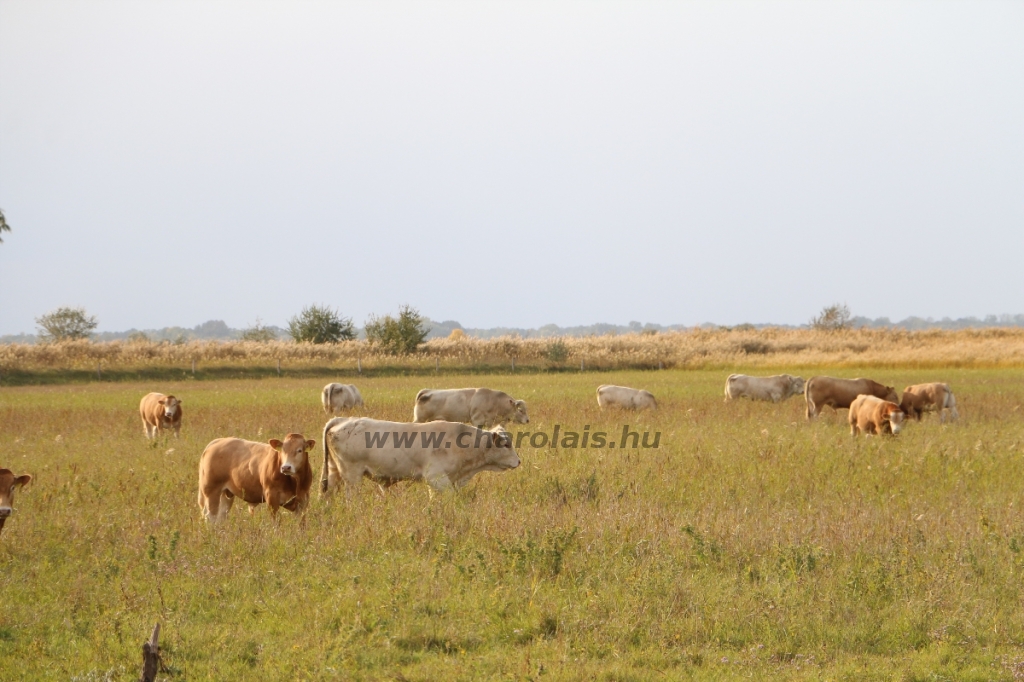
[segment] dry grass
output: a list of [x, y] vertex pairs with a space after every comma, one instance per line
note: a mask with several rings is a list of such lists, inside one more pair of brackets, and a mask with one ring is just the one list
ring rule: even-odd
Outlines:
[[510, 368], [514, 358], [517, 369], [530, 370], [579, 367], [581, 361], [587, 369], [602, 370], [656, 368], [727, 369], [738, 365], [761, 369], [788, 367], [891, 368], [967, 367], [1024, 367], [1024, 329], [990, 329], [947, 331], [854, 330], [842, 333], [770, 329], [753, 331], [698, 330], [654, 335], [630, 335], [558, 339], [565, 349], [565, 359], [551, 360], [552, 339], [503, 338], [488, 340], [471, 338], [431, 340], [414, 356], [388, 357], [361, 341], [319, 345], [278, 342], [191, 342], [180, 344], [143, 342], [73, 342], [51, 345], [0, 344], [0, 376], [50, 370], [95, 370], [99, 364], [107, 372], [162, 369], [190, 370], [194, 360], [200, 368], [275, 368], [279, 360], [286, 370], [313, 368], [352, 371], [360, 361], [365, 371], [396, 369], [428, 371], [437, 365], [448, 371]]
[[[319, 440], [324, 418], [318, 403], [322, 379], [0, 388], [0, 465], [36, 475], [0, 539], [0, 679], [135, 679], [143, 640], [156, 620], [163, 622], [167, 679], [539, 679], [566, 680], [726, 679], [1012, 679], [1024, 670], [1024, 519], [1024, 423], [1024, 372], [1017, 370], [872, 370], [862, 372], [896, 386], [939, 378], [952, 383], [964, 418], [957, 425], [941, 427], [933, 416], [895, 438], [851, 439], [842, 415], [806, 424], [798, 398], [779, 405], [721, 401], [725, 372], [640, 372], [446, 377], [442, 385], [490, 384], [529, 401], [532, 431], [571, 426], [617, 431], [623, 422], [663, 433], [658, 450], [575, 450], [522, 447], [523, 467], [503, 474], [481, 474], [462, 494], [430, 496], [423, 485], [399, 485], [382, 495], [368, 482], [353, 500], [314, 501], [304, 528], [289, 514], [275, 525], [262, 508], [253, 518], [236, 506], [224, 528], [204, 526], [195, 502], [196, 462], [205, 443], [220, 435], [266, 438], [295, 429]], [[156, 388], [183, 396], [187, 410], [183, 438], [148, 446], [136, 413], [139, 396]], [[359, 382], [370, 415], [408, 420], [416, 391], [431, 382], [417, 377], [376, 377]], [[662, 409], [639, 416], [599, 412], [593, 389], [606, 381], [650, 388]]]

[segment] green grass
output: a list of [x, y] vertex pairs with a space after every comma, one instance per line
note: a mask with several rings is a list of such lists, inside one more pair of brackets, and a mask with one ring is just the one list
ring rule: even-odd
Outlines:
[[[491, 385], [528, 400], [532, 431], [565, 428], [619, 431], [624, 423], [663, 434], [657, 450], [519, 449], [524, 465], [512, 472], [482, 474], [458, 494], [431, 495], [423, 484], [401, 484], [383, 494], [368, 481], [350, 501], [339, 495], [325, 505], [316, 492], [304, 525], [287, 512], [276, 524], [262, 506], [253, 517], [237, 504], [222, 528], [207, 528], [196, 504], [197, 459], [207, 441], [225, 434], [264, 440], [297, 430], [316, 440], [316, 480], [322, 458], [321, 378], [82, 384], [0, 388], [0, 465], [35, 476], [0, 538], [0, 679], [137, 680], [143, 640], [160, 620], [167, 680], [399, 679], [617, 680], [684, 679], [1008, 680], [1024, 674], [1024, 422], [1024, 370], [857, 371], [898, 386], [938, 378], [952, 383], [963, 418], [955, 426], [940, 426], [933, 415], [894, 438], [850, 438], [844, 410], [807, 425], [798, 397], [779, 405], [723, 401], [724, 371], [364, 378], [357, 381], [372, 417], [410, 420], [414, 395], [423, 386]], [[182, 397], [186, 416], [181, 439], [147, 444], [137, 412], [138, 399], [152, 389]], [[656, 414], [600, 413], [593, 392], [603, 382], [649, 388], [659, 399]]]

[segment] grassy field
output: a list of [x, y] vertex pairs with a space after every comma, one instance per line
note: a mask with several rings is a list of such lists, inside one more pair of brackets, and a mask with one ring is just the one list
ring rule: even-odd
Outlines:
[[[296, 430], [316, 440], [316, 478], [322, 461], [321, 378], [82, 384], [0, 388], [0, 465], [34, 475], [0, 538], [0, 680], [137, 680], [141, 644], [160, 620], [167, 680], [472, 679], [532, 680], [801, 679], [1009, 680], [1024, 677], [1024, 369], [876, 370], [856, 371], [894, 385], [941, 379], [953, 384], [962, 417], [957, 425], [941, 427], [933, 415], [894, 438], [850, 438], [844, 411], [805, 424], [800, 398], [779, 405], [722, 401], [725, 371], [678, 371], [366, 378], [357, 382], [367, 404], [362, 414], [403, 421], [411, 418], [413, 396], [420, 387], [492, 386], [528, 400], [532, 423], [516, 430], [633, 430], [662, 433], [658, 449], [519, 448], [524, 466], [501, 474], [483, 473], [459, 494], [430, 495], [425, 485], [398, 485], [383, 494], [368, 481], [354, 498], [314, 499], [304, 525], [287, 512], [276, 524], [263, 506], [251, 517], [237, 504], [222, 528], [205, 527], [196, 504], [197, 459], [207, 441], [225, 434], [264, 440]], [[147, 444], [137, 412], [139, 397], [150, 390], [172, 392], [185, 400], [182, 439]], [[601, 382], [645, 387], [657, 394], [660, 410], [647, 414], [600, 413], [593, 394]]]

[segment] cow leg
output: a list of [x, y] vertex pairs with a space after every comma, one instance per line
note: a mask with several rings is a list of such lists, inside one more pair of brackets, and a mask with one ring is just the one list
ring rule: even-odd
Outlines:
[[817, 415], [816, 407], [813, 401], [807, 399], [806, 404], [806, 420], [811, 420]]
[[352, 494], [357, 490], [362, 481], [363, 473], [354, 467], [344, 474], [345, 486], [345, 490], [346, 498], [351, 498]]
[[143, 423], [145, 432], [147, 439], [151, 440], [154, 438], [153, 427], [149, 422], [145, 421]]
[[219, 513], [221, 492], [217, 490], [205, 490], [200, 492], [201, 504], [203, 511], [204, 519], [211, 523], [216, 523], [219, 519]]

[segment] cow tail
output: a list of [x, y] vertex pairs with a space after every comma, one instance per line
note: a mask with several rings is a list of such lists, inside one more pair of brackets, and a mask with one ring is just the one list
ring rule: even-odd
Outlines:
[[338, 422], [342, 421], [343, 417], [337, 417], [328, 421], [325, 425], [323, 432], [323, 439], [322, 443], [324, 452], [324, 462], [321, 474], [321, 495], [328, 493], [329, 471], [331, 452], [331, 448], [329, 436], [329, 432]]

